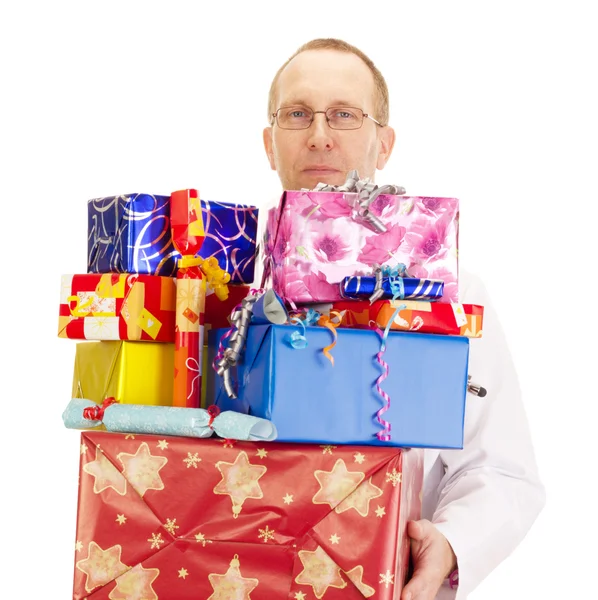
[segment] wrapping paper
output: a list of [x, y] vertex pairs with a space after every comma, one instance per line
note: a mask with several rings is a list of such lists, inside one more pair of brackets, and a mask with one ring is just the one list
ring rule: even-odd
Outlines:
[[174, 192], [171, 196], [171, 222], [173, 243], [182, 256], [178, 264], [177, 277], [174, 371], [173, 405], [178, 406], [196, 408], [200, 407], [203, 339], [203, 326], [205, 307], [206, 286], [201, 267], [201, 260], [193, 258], [202, 246], [204, 238], [204, 229], [201, 215], [200, 202], [197, 190], [188, 189]]
[[[231, 375], [236, 386], [237, 399], [229, 397], [221, 379], [214, 373], [209, 375], [207, 402], [218, 405], [221, 410], [233, 410], [272, 420], [277, 428], [279, 442], [386, 445], [438, 448], [462, 448], [464, 415], [467, 384], [469, 338], [406, 332], [389, 332], [383, 359], [389, 366], [389, 375], [380, 385], [390, 396], [390, 407], [382, 416], [391, 426], [390, 441], [377, 439], [382, 427], [375, 414], [385, 405], [374, 384], [383, 372], [375, 360], [382, 342], [375, 331], [361, 329], [337, 328], [338, 339], [333, 351], [334, 367], [322, 350], [331, 344], [331, 331], [321, 326], [306, 326], [307, 346], [303, 349], [293, 348], [292, 335], [301, 329], [291, 325], [251, 325], [248, 330], [247, 345]], [[210, 363], [220, 341], [227, 330], [215, 330], [210, 337]]]
[[[102, 426], [108, 431], [130, 433], [148, 433], [160, 435], [181, 436], [199, 438], [209, 438], [215, 433], [221, 437], [229, 439], [260, 441], [273, 441], [276, 437], [276, 428], [270, 421], [230, 411], [220, 413], [217, 409], [212, 412], [203, 409], [123, 404], [116, 403], [100, 406], [90, 400], [73, 398], [64, 411], [62, 416], [65, 427], [72, 429], [90, 429]], [[91, 412], [88, 419], [86, 409]]]
[[454, 198], [379, 195], [368, 209], [382, 222], [386, 230], [383, 234], [373, 231], [355, 218], [355, 205], [359, 197], [356, 193], [336, 192], [288, 191], [283, 194], [279, 206], [269, 210], [264, 243], [264, 278], [260, 287], [272, 287], [280, 296], [298, 303], [328, 302], [341, 299], [338, 283], [348, 276], [370, 274], [375, 265], [395, 266], [403, 262], [412, 277], [443, 280], [445, 285], [442, 302], [458, 302], [458, 235], [459, 201]]
[[406, 532], [407, 519], [420, 519], [424, 453], [418, 449], [405, 451], [394, 448], [344, 447], [245, 442], [146, 435], [127, 436], [115, 433], [92, 431], [81, 434], [81, 457], [73, 599], [97, 600], [136, 598], [147, 600], [223, 600], [296, 599], [353, 600], [398, 598], [408, 570], [409, 541]]
[[414, 331], [423, 333], [457, 335], [473, 338], [481, 337], [483, 332], [483, 323], [484, 307], [480, 305], [467, 304], [401, 300], [380, 300], [371, 304], [367, 301], [341, 301], [327, 304], [317, 305], [317, 309], [323, 312], [337, 311], [342, 314], [341, 327], [370, 327], [373, 323], [384, 330], [398, 307], [404, 306], [395, 317], [391, 325], [391, 330]]
[[[138, 273], [169, 276], [175, 276], [180, 255], [172, 243], [170, 219], [170, 196], [137, 193], [88, 200], [88, 272], [99, 273]], [[231, 281], [235, 283], [252, 283], [254, 275], [258, 211], [257, 207], [201, 200], [201, 208], [206, 234], [206, 238], [199, 254], [202, 258], [216, 257], [221, 267], [231, 275]]]
[[174, 278], [132, 274], [75, 274], [77, 275], [62, 275], [59, 314], [59, 337], [75, 339], [106, 340], [133, 340], [163, 342], [174, 342], [176, 284]]
[[73, 398], [85, 398], [101, 404], [105, 398], [114, 397], [119, 403], [171, 406], [173, 402], [174, 343], [153, 344], [144, 342], [118, 341], [89, 341], [77, 343], [75, 361], [72, 392]]
[[206, 332], [211, 329], [215, 329], [227, 327], [230, 325], [229, 317], [233, 311], [249, 293], [251, 288], [247, 285], [234, 285], [228, 284], [229, 294], [227, 300], [220, 300], [209, 287], [206, 292], [205, 311], [204, 326]]
[[[403, 286], [404, 293], [403, 294], [404, 298], [418, 298], [424, 300], [439, 300], [443, 294], [444, 282], [440, 280], [420, 279], [405, 277], [401, 279]], [[374, 293], [376, 289], [376, 278], [369, 276], [352, 276], [343, 279], [340, 285], [340, 293], [343, 298], [348, 299], [357, 299], [370, 298]], [[392, 299], [395, 294], [392, 288], [389, 278], [385, 277], [381, 279], [381, 298]]]

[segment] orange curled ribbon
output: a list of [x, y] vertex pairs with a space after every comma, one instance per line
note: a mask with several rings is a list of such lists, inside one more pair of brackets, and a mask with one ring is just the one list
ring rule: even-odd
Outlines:
[[329, 351], [337, 344], [338, 335], [336, 329], [342, 324], [342, 314], [338, 311], [331, 310], [329, 315], [321, 315], [317, 322], [318, 325], [328, 328], [331, 332], [334, 338], [331, 344], [323, 348], [323, 353], [330, 361], [333, 367], [334, 365], [334, 358]]

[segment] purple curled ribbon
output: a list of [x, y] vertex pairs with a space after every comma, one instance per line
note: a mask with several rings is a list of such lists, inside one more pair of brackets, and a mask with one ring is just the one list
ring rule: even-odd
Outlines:
[[382, 356], [386, 348], [385, 340], [386, 336], [377, 326], [375, 330], [381, 339], [381, 344], [380, 349], [376, 355], [376, 360], [381, 367], [383, 371], [377, 379], [375, 383], [377, 392], [384, 401], [384, 405], [377, 411], [376, 415], [378, 422], [382, 425], [383, 429], [377, 432], [376, 435], [380, 441], [390, 441], [391, 437], [390, 435], [391, 427], [391, 423], [382, 418], [382, 416], [390, 407], [390, 397], [382, 388], [380, 384], [389, 376], [389, 365], [383, 360]]
[[[386, 350], [386, 344], [391, 326], [399, 312], [407, 306], [401, 303], [395, 310], [383, 332], [377, 325], [374, 329], [381, 339], [380, 349], [376, 355], [376, 359], [378, 363], [382, 368], [383, 372], [377, 379], [375, 383], [377, 392], [381, 396], [385, 403], [383, 407], [378, 410], [376, 414], [378, 422], [382, 425], [383, 429], [376, 434], [379, 440], [384, 441], [390, 441], [391, 424], [381, 417], [390, 407], [390, 397], [382, 388], [380, 384], [389, 376], [389, 365], [381, 358]], [[394, 301], [399, 294], [395, 294]]]

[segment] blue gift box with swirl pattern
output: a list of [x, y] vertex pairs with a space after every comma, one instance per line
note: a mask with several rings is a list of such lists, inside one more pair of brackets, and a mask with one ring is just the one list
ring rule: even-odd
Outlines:
[[[173, 246], [170, 228], [170, 196], [138, 193], [92, 199], [88, 201], [88, 261], [87, 272], [92, 273], [134, 273], [167, 276], [175, 276], [180, 255]], [[232, 283], [252, 283], [254, 278], [258, 213], [258, 208], [245, 205], [211, 201], [201, 199], [202, 213], [206, 236], [199, 254], [202, 258], [217, 257], [220, 266], [230, 274]]]
[[[376, 358], [382, 342], [373, 330], [343, 328], [337, 330], [338, 340], [330, 352], [334, 359], [334, 366], [322, 350], [332, 342], [331, 332], [323, 326], [307, 326], [305, 334], [307, 345], [303, 348], [293, 347], [292, 334], [302, 330], [292, 325], [250, 325], [246, 345], [232, 374], [237, 398], [230, 398], [225, 391], [222, 378], [211, 368], [207, 374], [207, 402], [216, 404], [222, 411], [233, 410], [272, 421], [278, 430], [277, 441], [322, 444], [355, 444], [458, 449], [463, 448], [463, 431], [468, 375], [469, 341], [466, 337], [390, 331], [382, 358], [388, 365], [388, 377], [380, 382], [380, 387], [390, 397], [390, 406], [380, 417], [390, 424], [390, 440], [381, 440], [378, 435], [383, 428], [377, 417], [378, 411], [385, 406], [385, 400], [378, 392], [376, 382], [384, 370]], [[228, 328], [209, 331], [209, 364], [214, 360]]]

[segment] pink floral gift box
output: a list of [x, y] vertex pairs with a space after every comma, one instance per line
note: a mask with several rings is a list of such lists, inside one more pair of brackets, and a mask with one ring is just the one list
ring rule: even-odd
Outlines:
[[385, 231], [378, 231], [359, 215], [357, 193], [309, 191], [285, 191], [278, 207], [269, 210], [264, 242], [264, 276], [262, 286], [271, 287], [281, 296], [296, 303], [331, 302], [341, 299], [339, 284], [345, 276], [372, 275], [375, 266], [405, 264], [410, 277], [444, 280], [445, 284], [441, 302], [458, 302], [458, 234], [459, 202], [456, 198], [411, 196], [380, 194], [369, 206], [369, 212], [381, 222]]

